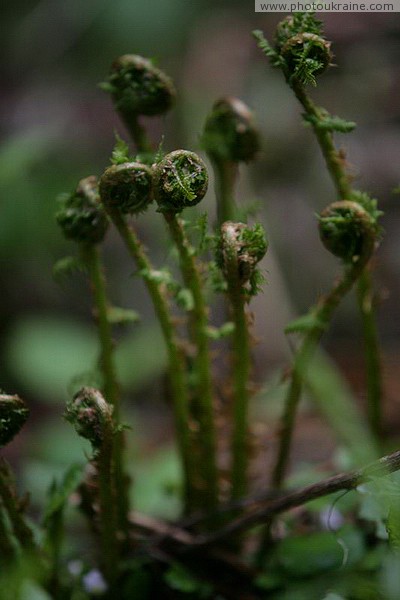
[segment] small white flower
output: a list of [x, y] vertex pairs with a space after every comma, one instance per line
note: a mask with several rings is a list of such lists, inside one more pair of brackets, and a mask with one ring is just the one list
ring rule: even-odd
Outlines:
[[86, 574], [83, 578], [83, 584], [85, 591], [92, 594], [99, 595], [103, 594], [107, 589], [107, 585], [100, 571], [93, 569]]
[[68, 570], [72, 576], [77, 577], [82, 574], [83, 566], [83, 562], [80, 560], [73, 560], [68, 563]]
[[327, 530], [334, 531], [338, 530], [344, 523], [344, 519], [342, 513], [334, 507], [333, 508], [329, 507], [324, 509], [320, 512], [319, 517], [322, 527]]

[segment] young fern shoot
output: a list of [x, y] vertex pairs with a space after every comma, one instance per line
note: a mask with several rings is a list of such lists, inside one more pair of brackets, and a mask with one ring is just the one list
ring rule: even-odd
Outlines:
[[319, 216], [319, 228], [321, 240], [328, 251], [342, 259], [343, 265], [343, 274], [328, 294], [322, 297], [316, 306], [312, 308], [309, 314], [287, 328], [287, 333], [306, 330], [302, 341], [294, 357], [289, 386], [285, 401], [284, 412], [282, 417], [277, 460], [272, 475], [272, 484], [274, 488], [280, 489], [284, 482], [292, 441], [296, 413], [302, 390], [304, 377], [321, 337], [328, 327], [335, 311], [341, 301], [357, 281], [371, 257], [378, 241], [379, 227], [376, 220], [360, 204], [350, 201], [337, 201], [326, 208]]
[[[61, 197], [62, 205], [56, 215], [56, 219], [66, 237], [78, 243], [81, 261], [85, 265], [91, 285], [100, 346], [100, 368], [103, 378], [103, 392], [107, 402], [113, 406], [113, 417], [118, 424], [120, 420], [120, 395], [116, 372], [114, 356], [114, 346], [110, 316], [110, 306], [107, 296], [105, 278], [99, 252], [98, 246], [103, 240], [108, 228], [109, 222], [100, 202], [97, 179], [92, 176], [81, 180], [75, 192]], [[117, 505], [119, 527], [122, 535], [126, 532], [128, 508], [128, 479], [124, 471], [123, 462], [123, 449], [124, 443], [123, 432], [119, 431], [112, 441], [114, 460], [115, 485], [119, 490]]]
[[126, 126], [136, 146], [137, 150], [147, 162], [152, 162], [153, 152], [152, 147], [145, 130], [139, 119], [142, 115], [147, 116], [154, 116], [163, 114], [169, 110], [175, 101], [176, 93], [172, 80], [162, 71], [153, 65], [151, 61], [140, 56], [128, 54], [120, 57], [113, 63], [108, 79], [101, 84], [102, 89], [111, 94], [114, 105]]
[[260, 147], [260, 140], [254, 117], [249, 108], [239, 99], [232, 97], [227, 97], [216, 102], [206, 120], [201, 140], [202, 146], [206, 152], [212, 164], [215, 178], [217, 205], [217, 222], [219, 227], [226, 221], [234, 221], [237, 217], [237, 208], [235, 200], [235, 185], [237, 180], [239, 163], [252, 161]]
[[222, 270], [227, 283], [227, 294], [231, 310], [234, 325], [232, 347], [233, 361], [232, 370], [233, 388], [233, 426], [232, 443], [231, 494], [232, 500], [237, 500], [244, 497], [248, 490], [248, 465], [249, 461], [248, 426], [249, 380], [251, 372], [251, 344], [248, 319], [246, 311], [246, 305], [257, 290], [257, 280], [258, 276], [257, 265], [267, 251], [267, 244], [262, 226], [258, 224], [253, 227], [228, 221], [222, 225], [220, 242], [217, 251], [217, 263]]
[[104, 207], [119, 233], [129, 253], [137, 266], [146, 286], [162, 331], [168, 355], [169, 365], [168, 371], [172, 390], [175, 425], [180, 459], [182, 464], [184, 479], [184, 496], [186, 512], [191, 512], [196, 501], [195, 484], [195, 473], [193, 469], [189, 425], [190, 419], [188, 393], [187, 391], [184, 354], [180, 344], [170, 307], [166, 285], [156, 277], [156, 272], [132, 225], [127, 223], [127, 217], [136, 215], [146, 209], [153, 200], [152, 181], [152, 172], [146, 165], [135, 162], [124, 162], [106, 169], [100, 180], [100, 196]]
[[199, 501], [206, 510], [214, 509], [218, 502], [218, 480], [217, 457], [210, 351], [208, 333], [208, 311], [203, 290], [203, 283], [195, 255], [195, 250], [185, 233], [183, 222], [177, 215], [185, 208], [198, 204], [207, 192], [208, 176], [204, 163], [195, 153], [183, 150], [177, 150], [166, 155], [159, 163], [154, 165], [154, 191], [159, 210], [163, 215], [169, 230], [171, 237], [177, 248], [183, 280], [186, 287], [192, 295], [193, 306], [189, 312], [189, 329], [195, 352], [193, 367], [196, 380], [194, 388], [193, 413], [199, 426], [198, 439], [201, 455], [199, 463], [201, 480], [200, 485]]
[[[33, 550], [35, 546], [32, 530], [26, 521], [23, 512], [23, 501], [18, 498], [13, 477], [10, 468], [4, 459], [0, 456], [0, 547], [1, 563], [15, 558], [23, 550]], [[29, 415], [29, 411], [24, 401], [17, 395], [0, 394], [0, 447], [7, 446], [23, 427]]]
[[[330, 115], [327, 110], [315, 104], [306, 90], [307, 85], [317, 86], [317, 79], [330, 65], [332, 60], [331, 43], [323, 36], [322, 23], [316, 20], [313, 13], [296, 13], [292, 16], [287, 17], [277, 26], [274, 46], [270, 45], [260, 30], [253, 32], [260, 48], [270, 60], [273, 66], [281, 69], [289, 86], [304, 109], [303, 118], [306, 124], [311, 126], [316, 137], [339, 199], [358, 202], [374, 214], [379, 214], [375, 202], [368, 195], [353, 188], [351, 176], [347, 170], [343, 151], [336, 148], [333, 137], [334, 133], [347, 133], [353, 130], [357, 124], [338, 117]], [[367, 263], [358, 280], [357, 299], [361, 317], [364, 341], [367, 378], [368, 418], [371, 430], [375, 435], [377, 442], [381, 441], [382, 433], [382, 372], [377, 331], [374, 312], [373, 287], [369, 266]]]
[[87, 387], [81, 389], [67, 405], [65, 417], [75, 428], [78, 434], [82, 437], [89, 440], [93, 449], [92, 463], [95, 467], [97, 480], [99, 509], [98, 514], [100, 534], [102, 566], [107, 580], [110, 584], [114, 584], [118, 576], [120, 555], [120, 541], [118, 537], [118, 530], [117, 500], [121, 491], [116, 485], [114, 474], [114, 437], [117, 432], [117, 426], [113, 419], [113, 408], [96, 389]]

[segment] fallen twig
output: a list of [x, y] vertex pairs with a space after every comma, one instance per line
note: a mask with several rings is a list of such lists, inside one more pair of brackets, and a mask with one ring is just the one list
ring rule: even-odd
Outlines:
[[[169, 541], [187, 549], [203, 547], [215, 543], [228, 537], [232, 534], [244, 531], [256, 525], [262, 524], [273, 516], [304, 504], [310, 501], [339, 491], [355, 489], [359, 485], [375, 478], [383, 477], [400, 469], [400, 450], [399, 450], [376, 461], [361, 469], [345, 473], [339, 474], [273, 499], [270, 493], [252, 498], [245, 499], [240, 503], [244, 508], [253, 504], [258, 507], [245, 514], [240, 516], [221, 529], [209, 534], [193, 534], [181, 527], [137, 513], [132, 513], [131, 518], [132, 524], [147, 535], [151, 534], [153, 541]], [[228, 505], [221, 510], [228, 512], [233, 507]], [[239, 505], [236, 501], [235, 506]]]
[[311, 485], [302, 488], [274, 500], [269, 500], [263, 505], [247, 514], [236, 519], [217, 532], [197, 537], [194, 543], [198, 546], [202, 546], [215, 543], [235, 533], [241, 532], [253, 526], [261, 524], [267, 521], [273, 516], [295, 507], [300, 506], [312, 500], [343, 490], [351, 490], [362, 484], [379, 477], [383, 477], [400, 469], [400, 451], [397, 451], [376, 461], [361, 469], [347, 473], [339, 474]]

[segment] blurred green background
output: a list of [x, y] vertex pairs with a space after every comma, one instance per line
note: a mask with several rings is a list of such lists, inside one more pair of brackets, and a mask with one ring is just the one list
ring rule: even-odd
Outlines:
[[[20, 1], [3, 7], [0, 47], [2, 55], [0, 180], [1, 190], [0, 248], [2, 292], [0, 296], [0, 386], [10, 393], [18, 392], [32, 407], [31, 423], [7, 451], [14, 465], [22, 455], [21, 484], [33, 487], [33, 501], [39, 501], [51, 477], [72, 460], [82, 460], [82, 445], [61, 417], [65, 400], [80, 381], [89, 381], [97, 356], [95, 327], [91, 318], [90, 297], [85, 279], [78, 275], [58, 286], [52, 276], [53, 262], [76, 251], [55, 226], [56, 195], [73, 189], [80, 178], [103, 171], [114, 143], [114, 130], [125, 136], [124, 128], [113, 111], [110, 98], [97, 87], [117, 55], [133, 52], [154, 58], [175, 80], [180, 96], [175, 110], [164, 118], [146, 122], [155, 145], [165, 133], [164, 148], [186, 147], [198, 151], [202, 123], [214, 100], [225, 95], [238, 95], [255, 110], [263, 137], [263, 149], [256, 163], [241, 169], [240, 194], [242, 203], [257, 203], [272, 246], [265, 262], [268, 284], [254, 305], [260, 342], [256, 350], [257, 379], [261, 382], [288, 358], [288, 346], [281, 329], [292, 316], [303, 313], [330, 284], [338, 268], [337, 262], [320, 247], [314, 214], [335, 198], [313, 135], [301, 123], [299, 108], [279, 72], [273, 72], [251, 38], [251, 29], [262, 28], [269, 37], [282, 14], [255, 15], [253, 1], [122, 0], [43, 0], [39, 2]], [[328, 39], [332, 39], [336, 65], [323, 77], [313, 95], [333, 113], [358, 122], [356, 132], [339, 140], [347, 147], [357, 185], [378, 196], [384, 211], [385, 238], [376, 260], [378, 290], [381, 297], [379, 324], [386, 361], [385, 382], [391, 428], [398, 431], [399, 419], [395, 417], [400, 399], [400, 386], [395, 376], [400, 366], [399, 347], [400, 319], [400, 226], [399, 197], [391, 193], [400, 182], [400, 16], [396, 14], [353, 14], [322, 14]], [[105, 250], [107, 272], [113, 303], [134, 308], [142, 315], [141, 324], [118, 332], [118, 365], [133, 433], [130, 446], [141, 496], [136, 500], [155, 512], [176, 509], [171, 491], [178, 471], [171, 442], [171, 412], [163, 400], [165, 358], [160, 337], [145, 291], [114, 232], [109, 232]], [[325, 342], [363, 398], [362, 353], [357, 312], [350, 298], [340, 311]], [[161, 221], [152, 210], [136, 224], [157, 265], [161, 265], [169, 253]], [[205, 203], [213, 221], [214, 199], [212, 186]], [[165, 495], [155, 494], [161, 482]]]

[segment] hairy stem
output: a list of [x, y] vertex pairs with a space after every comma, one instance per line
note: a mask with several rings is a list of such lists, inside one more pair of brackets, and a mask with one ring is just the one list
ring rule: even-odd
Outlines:
[[207, 309], [202, 289], [202, 282], [194, 256], [194, 250], [185, 234], [182, 223], [177, 217], [175, 213], [163, 213], [174, 242], [178, 250], [183, 278], [185, 285], [192, 293], [194, 306], [190, 313], [190, 327], [196, 351], [194, 364], [197, 384], [195, 394], [195, 412], [198, 416], [199, 428], [199, 436], [202, 449], [202, 494], [204, 498], [204, 505], [210, 510], [218, 504], [218, 474], [216, 456], [216, 439], [214, 419], [213, 398], [209, 341], [207, 333], [208, 319]]
[[346, 171], [345, 164], [345, 160], [335, 146], [331, 131], [318, 127], [318, 123], [323, 120], [323, 110], [316, 105], [307, 94], [303, 86], [298, 82], [294, 80], [291, 86], [297, 98], [304, 108], [307, 115], [313, 117], [311, 123], [326, 163], [329, 172], [336, 189], [339, 199], [344, 200], [344, 199], [351, 200], [352, 188], [349, 175]]
[[117, 530], [118, 517], [116, 504], [120, 491], [116, 486], [116, 479], [114, 475], [113, 462], [114, 454], [113, 431], [109, 430], [105, 431], [104, 438], [100, 447], [95, 456], [95, 464], [97, 468], [99, 487], [100, 528], [102, 548], [102, 558], [105, 575], [108, 581], [112, 583], [116, 580], [118, 572], [119, 542], [116, 534]]
[[[365, 351], [365, 361], [367, 369], [367, 384], [368, 412], [371, 430], [375, 435], [378, 443], [382, 436], [382, 367], [380, 357], [379, 342], [373, 305], [371, 305], [371, 297], [373, 293], [373, 285], [370, 271], [366, 266], [359, 283], [357, 296], [359, 311], [361, 316]], [[336, 189], [339, 199], [352, 199], [353, 190], [350, 176], [346, 170], [345, 160], [341, 153], [336, 149], [331, 131], [318, 127], [318, 123], [322, 121], [324, 117], [323, 110], [314, 104], [302, 85], [297, 80], [292, 80], [291, 86], [297, 98], [302, 105], [307, 115], [313, 117], [311, 121], [313, 129], [319, 144], [334, 185]]]
[[317, 324], [307, 333], [295, 356], [290, 383], [285, 402], [284, 412], [281, 423], [280, 435], [277, 461], [272, 476], [273, 488], [280, 489], [283, 483], [289, 457], [292, 441], [295, 419], [298, 405], [302, 391], [304, 376], [322, 335], [329, 324], [335, 310], [342, 299], [349, 291], [364, 269], [365, 261], [360, 259], [346, 268], [343, 276], [333, 288], [329, 294], [322, 298], [319, 303], [311, 312]]
[[370, 428], [375, 437], [378, 441], [382, 439], [382, 406], [381, 402], [382, 392], [381, 361], [379, 350], [379, 343], [375, 317], [374, 317], [373, 294], [372, 283], [369, 271], [365, 269], [358, 281], [357, 289], [358, 301], [362, 317], [363, 334], [365, 345], [365, 355], [367, 386], [368, 418]]
[[15, 559], [17, 555], [17, 550], [16, 545], [14, 542], [13, 537], [9, 529], [9, 525], [6, 510], [0, 498], [0, 566], [6, 567], [8, 563], [12, 563]]
[[233, 372], [234, 388], [233, 419], [233, 426], [232, 453], [233, 457], [232, 472], [232, 499], [239, 499], [247, 493], [247, 475], [249, 459], [248, 434], [248, 411], [249, 397], [248, 384], [251, 366], [250, 343], [244, 296], [240, 289], [235, 291], [231, 291], [230, 296], [232, 307], [233, 319], [235, 326], [233, 336], [234, 374]]
[[215, 178], [215, 185], [217, 201], [217, 221], [219, 226], [226, 221], [235, 221], [237, 209], [234, 196], [234, 191], [238, 170], [238, 166], [236, 162], [219, 159], [214, 159], [212, 162]]
[[[114, 344], [112, 336], [112, 327], [108, 318], [109, 304], [106, 291], [106, 283], [98, 248], [93, 245], [89, 244], [82, 247], [83, 256], [88, 268], [94, 303], [101, 351], [100, 358], [100, 365], [104, 382], [103, 390], [106, 401], [113, 406], [113, 417], [116, 423], [120, 424], [120, 395], [116, 372], [114, 356]], [[118, 491], [117, 502], [118, 525], [121, 532], [125, 537], [127, 529], [127, 517], [129, 509], [128, 490], [129, 479], [124, 471], [123, 460], [124, 438], [120, 430], [110, 442], [113, 446], [115, 481], [115, 486]]]
[[247, 491], [247, 474], [249, 459], [248, 434], [248, 411], [249, 397], [248, 384], [251, 366], [250, 343], [246, 310], [246, 298], [242, 283], [239, 276], [240, 271], [236, 253], [226, 251], [226, 278], [228, 286], [228, 295], [234, 327], [232, 345], [233, 361], [232, 365], [233, 395], [233, 427], [232, 442], [231, 497], [233, 501], [243, 497]]
[[13, 532], [21, 547], [22, 548], [29, 549], [33, 548], [34, 544], [32, 531], [26, 522], [21, 511], [20, 502], [16, 494], [12, 475], [8, 466], [4, 459], [0, 459], [0, 498], [4, 507], [8, 514], [9, 520], [13, 528]]
[[151, 143], [148, 138], [146, 131], [139, 121], [138, 116], [130, 113], [126, 113], [120, 112], [120, 115], [124, 123], [128, 130], [131, 137], [134, 142], [139, 153], [150, 154], [154, 151], [153, 150]]
[[196, 477], [193, 466], [190, 432], [189, 427], [190, 419], [184, 355], [180, 346], [164, 287], [151, 277], [153, 267], [142, 245], [133, 229], [129, 227], [125, 219], [118, 210], [109, 209], [109, 214], [139, 270], [142, 274], [161, 328], [167, 350], [169, 363], [169, 376], [172, 392], [176, 434], [177, 436], [178, 448], [184, 476], [184, 494], [186, 511], [190, 512], [196, 501], [194, 481]]
[[108, 403], [112, 404], [114, 418], [118, 423], [120, 415], [120, 397], [114, 361], [114, 344], [112, 336], [112, 328], [108, 318], [109, 304], [106, 291], [106, 282], [100, 259], [98, 248], [89, 244], [82, 247], [82, 253], [89, 272], [89, 276], [91, 284], [101, 350], [100, 357], [100, 366], [104, 380], [104, 395]]

